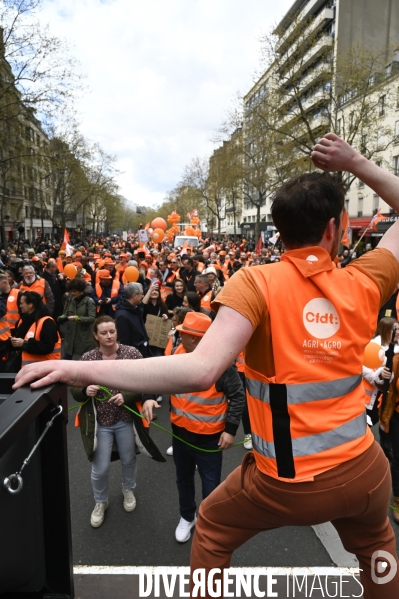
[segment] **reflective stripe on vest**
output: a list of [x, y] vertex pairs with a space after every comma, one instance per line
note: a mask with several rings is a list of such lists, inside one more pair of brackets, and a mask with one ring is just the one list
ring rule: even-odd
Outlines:
[[[258, 468], [265, 474], [288, 482], [301, 482], [311, 480], [317, 475], [359, 455], [368, 449], [373, 442], [373, 436], [366, 424], [364, 405], [365, 393], [361, 377], [364, 349], [373, 333], [374, 315], [378, 314], [380, 294], [375, 282], [356, 268], [337, 270], [324, 248], [316, 247], [288, 251], [272, 269], [267, 266], [256, 266], [250, 269], [250, 276], [266, 303], [269, 321], [265, 320], [264, 337], [268, 350], [272, 343], [274, 368], [252, 357], [258, 349], [261, 330], [248, 342], [245, 352], [245, 372], [255, 460]], [[281, 307], [281, 292], [288, 284], [296, 293], [284, 295], [284, 311]]]
[[[59, 334], [57, 331], [57, 340], [54, 347], [52, 351], [47, 354], [43, 355], [36, 354], [32, 354], [26, 351], [22, 351], [22, 366], [32, 363], [49, 360], [56, 360], [61, 359], [61, 339]], [[25, 335], [24, 340], [28, 340], [33, 337], [36, 340], [40, 340], [40, 335], [42, 330], [43, 324], [47, 319], [53, 320], [50, 316], [46, 316], [39, 319], [37, 323], [33, 323]]]
[[9, 324], [7, 319], [7, 315], [4, 316], [4, 317], [0, 319], [0, 341], [6, 341], [10, 336], [10, 329]]
[[376, 390], [374, 386], [371, 384], [363, 377], [363, 383], [365, 394], [366, 395], [365, 402], [366, 406], [370, 406], [370, 405], [374, 391]]
[[19, 289], [12, 288], [7, 299], [7, 309], [6, 316], [7, 322], [11, 325], [15, 326], [15, 323], [19, 320], [18, 299]]
[[200, 415], [191, 413], [181, 409], [177, 408], [172, 405], [170, 410], [175, 414], [179, 416], [183, 416], [188, 419], [194, 421], [199, 422], [216, 423], [220, 422], [224, 422], [226, 418], [226, 414], [216, 415], [218, 416]]
[[[286, 385], [287, 391], [287, 404], [297, 404], [335, 398], [348, 394], [358, 387], [362, 380], [362, 375], [356, 375], [340, 379], [324, 382]], [[270, 403], [270, 385], [250, 378], [246, 379], [247, 388], [251, 396], [263, 402]]]
[[242, 351], [236, 359], [236, 363], [237, 371], [242, 373], [246, 372], [245, 371], [244, 354]]
[[[294, 457], [310, 456], [339, 446], [359, 438], [365, 434], [367, 427], [366, 412], [364, 412], [356, 418], [334, 429], [318, 434], [292, 439], [292, 452]], [[253, 446], [257, 452], [269, 458], [276, 459], [275, 443], [266, 441], [256, 434], [252, 433]]]
[[[214, 383], [208, 391], [182, 394], [171, 395], [171, 420], [175, 425], [186, 429], [193, 433], [202, 434], [212, 434], [220, 432], [224, 430], [228, 404], [227, 399], [222, 392], [218, 392]], [[179, 346], [175, 353], [185, 353]]]

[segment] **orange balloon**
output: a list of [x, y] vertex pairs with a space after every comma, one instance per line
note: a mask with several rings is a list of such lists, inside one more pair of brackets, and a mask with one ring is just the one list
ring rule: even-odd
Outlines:
[[152, 236], [153, 241], [157, 243], [159, 243], [163, 241], [164, 237], [164, 232], [162, 229], [158, 228], [156, 229], [154, 229]]
[[139, 277], [139, 273], [138, 269], [134, 266], [128, 266], [124, 272], [124, 276], [129, 283], [131, 282], [135, 282], [137, 281]]
[[156, 229], [160, 229], [164, 231], [165, 231], [167, 227], [167, 223], [166, 222], [163, 218], [159, 217], [156, 217], [151, 223], [151, 225], [154, 230]]
[[75, 278], [77, 273], [77, 269], [75, 265], [71, 263], [70, 264], [66, 264], [64, 268], [64, 275], [69, 278], [72, 279], [74, 279]]
[[372, 369], [376, 369], [380, 367], [384, 364], [385, 358], [385, 352], [381, 346], [374, 342], [369, 342], [365, 349], [364, 354], [364, 358], [363, 362], [364, 366]]

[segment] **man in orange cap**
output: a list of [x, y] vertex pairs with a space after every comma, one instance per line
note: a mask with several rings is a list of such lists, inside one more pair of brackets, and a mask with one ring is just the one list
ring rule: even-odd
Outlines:
[[[245, 402], [245, 392], [236, 368], [233, 363], [207, 391], [170, 395], [172, 431], [179, 439], [173, 437], [173, 455], [176, 468], [176, 479], [179, 497], [180, 521], [175, 532], [175, 537], [178, 542], [188, 541], [196, 521], [195, 484], [194, 480], [196, 465], [202, 481], [202, 494], [203, 500], [221, 483], [222, 451], [207, 452], [202, 450], [227, 449], [232, 446]], [[182, 324], [177, 326], [182, 341], [174, 353], [189, 353], [193, 352], [212, 323], [209, 317], [202, 313], [188, 312]], [[152, 417], [152, 407], [160, 407], [154, 399], [148, 399], [145, 403], [146, 410], [151, 410]]]
[[98, 277], [98, 281], [95, 285], [92, 292], [92, 298], [96, 305], [97, 317], [106, 315], [115, 318], [115, 313], [116, 305], [120, 298], [120, 283], [118, 279], [113, 279], [108, 269], [104, 268], [97, 271]]

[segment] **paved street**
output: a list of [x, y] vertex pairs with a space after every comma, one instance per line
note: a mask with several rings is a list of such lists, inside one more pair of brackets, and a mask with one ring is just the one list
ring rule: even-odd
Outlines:
[[[178, 544], [174, 538], [174, 531], [179, 520], [178, 503], [173, 458], [168, 456], [164, 465], [142, 456], [138, 456], [137, 509], [129, 514], [124, 511], [122, 505], [120, 461], [111, 464], [110, 483], [110, 503], [103, 526], [94, 530], [90, 525], [90, 515], [94, 505], [90, 477], [90, 464], [84, 452], [79, 430], [73, 426], [74, 412], [68, 427], [69, 460], [74, 565], [153, 566], [183, 566], [189, 564], [190, 543]], [[286, 527], [259, 535], [240, 548], [233, 557], [233, 566], [261, 566], [284, 567], [348, 565], [334, 560], [311, 527]], [[239, 464], [245, 451], [241, 446], [224, 452], [223, 478]], [[164, 454], [172, 437], [152, 426], [152, 436]], [[168, 403], [164, 399], [156, 422], [169, 429]], [[329, 549], [329, 530], [318, 532]], [[241, 430], [236, 438], [241, 440], [243, 436]], [[396, 526], [398, 542], [399, 549], [399, 530]], [[70, 398], [70, 406], [74, 403]], [[198, 491], [200, 486], [198, 476]]]

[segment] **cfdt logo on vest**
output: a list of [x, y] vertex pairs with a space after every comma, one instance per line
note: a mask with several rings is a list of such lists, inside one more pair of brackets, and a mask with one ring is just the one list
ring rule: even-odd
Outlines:
[[306, 304], [303, 310], [303, 320], [306, 330], [314, 337], [318, 339], [326, 339], [333, 336], [340, 329], [340, 319], [336, 309], [332, 303], [327, 298], [314, 298]]

